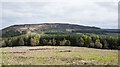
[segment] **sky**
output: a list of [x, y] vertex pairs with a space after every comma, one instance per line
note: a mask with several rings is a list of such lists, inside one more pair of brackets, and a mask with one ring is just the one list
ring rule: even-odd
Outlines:
[[107, 1], [101, 0], [92, 1], [86, 0], [57, 0], [59, 1], [53, 0], [35, 0], [18, 0], [14, 1], [16, 0], [7, 1], [9, 0], [5, 0], [0, 3], [2, 3], [1, 8], [2, 6], [2, 27], [0, 29], [2, 29], [9, 26], [13, 25], [26, 24], [32, 24], [49, 23], [66, 23], [82, 25], [89, 26], [94, 26], [99, 27], [105, 29], [117, 29], [118, 27], [118, 2], [115, 0], [105, 0]]

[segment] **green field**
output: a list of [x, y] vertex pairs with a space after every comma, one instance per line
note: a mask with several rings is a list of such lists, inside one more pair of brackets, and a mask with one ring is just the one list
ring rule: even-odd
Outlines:
[[102, 49], [98, 49], [82, 47], [78, 47], [62, 46], [41, 46], [29, 47], [25, 46], [21, 46], [19, 47], [10, 47], [0, 48], [1, 50], [2, 48], [2, 64], [5, 65], [117, 65], [118, 63], [118, 50], [112, 50]]

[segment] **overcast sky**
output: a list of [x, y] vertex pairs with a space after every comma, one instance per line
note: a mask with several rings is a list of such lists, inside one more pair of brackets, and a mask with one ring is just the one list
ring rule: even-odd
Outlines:
[[94, 26], [102, 28], [111, 29], [115, 28], [114, 29], [118, 28], [118, 3], [113, 1], [107, 2], [102, 1], [100, 2], [88, 2], [76, 0], [64, 1], [62, 0], [59, 2], [53, 0], [51, 1], [42, 2], [44, 1], [35, 2], [37, 1], [27, 2], [2, 2], [2, 28], [4, 28], [12, 25], [19, 24], [30, 24], [47, 23], [67, 23], [83, 25], [90, 26]]

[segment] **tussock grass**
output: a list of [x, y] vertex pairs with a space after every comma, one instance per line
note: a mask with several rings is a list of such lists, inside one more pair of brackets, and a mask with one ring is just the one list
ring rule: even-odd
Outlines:
[[[118, 52], [117, 50], [113, 50], [97, 49], [81, 47], [77, 47], [63, 46], [43, 46], [27, 47], [23, 46], [21, 47], [11, 47], [1, 48], [2, 50], [2, 57], [1, 57], [3, 62], [2, 63], [2, 64], [7, 65], [117, 65], [118, 63]], [[43, 49], [44, 47], [44, 50], [34, 50], [30, 51], [30, 49]], [[66, 51], [71, 50], [68, 52]]]

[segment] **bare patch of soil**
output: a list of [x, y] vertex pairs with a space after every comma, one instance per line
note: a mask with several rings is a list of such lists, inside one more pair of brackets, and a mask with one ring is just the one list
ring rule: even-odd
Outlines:
[[14, 53], [12, 54], [16, 54], [19, 53], [17, 54], [23, 53], [27, 53], [25, 52], [2, 52], [3, 54]]
[[58, 48], [38, 48], [34, 49], [29, 49], [30, 51], [35, 50], [56, 50]]
[[70, 50], [65, 50], [63, 51], [57, 51], [60, 52], [73, 52]]

